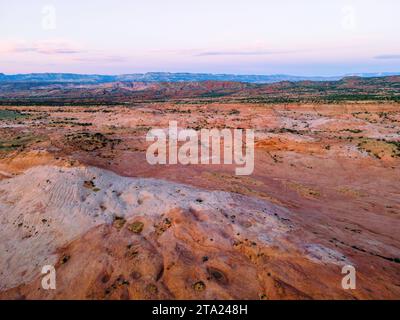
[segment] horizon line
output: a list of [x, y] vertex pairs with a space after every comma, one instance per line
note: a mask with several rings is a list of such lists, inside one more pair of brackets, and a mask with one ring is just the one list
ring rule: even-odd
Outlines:
[[117, 76], [142, 75], [151, 74], [177, 74], [200, 75], [229, 76], [259, 76], [263, 77], [272, 76], [287, 76], [303, 78], [316, 77], [324, 78], [335, 77], [341, 77], [363, 75], [400, 75], [400, 71], [390, 71], [368, 72], [354, 72], [341, 74], [319, 75], [315, 74], [311, 75], [304, 75], [285, 73], [272, 73], [268, 74], [246, 73], [224, 73], [202, 72], [184, 72], [156, 71], [148, 71], [146, 72], [120, 73], [111, 74], [103, 73], [86, 73], [64, 72], [38, 72], [16, 73], [8, 73], [0, 72], [0, 75], [8, 76], [29, 75], [73, 75], [96, 76], [106, 76], [110, 77]]

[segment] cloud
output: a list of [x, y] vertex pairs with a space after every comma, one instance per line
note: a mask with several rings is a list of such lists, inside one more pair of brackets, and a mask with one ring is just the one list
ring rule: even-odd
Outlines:
[[48, 55], [66, 55], [79, 54], [84, 52], [83, 50], [77, 49], [77, 46], [65, 41], [53, 40], [51, 41], [23, 42], [12, 42], [4, 43], [4, 42], [0, 44], [0, 52], [17, 53], [34, 53]]
[[129, 61], [126, 57], [109, 55], [97, 54], [99, 55], [91, 55], [93, 54], [83, 57], [78, 57], [73, 60], [75, 61], [89, 63], [121, 63]]
[[23, 63], [29, 63], [42, 65], [52, 63], [62, 66], [82, 66], [91, 65], [89, 66], [99, 65], [103, 66], [120, 65], [132, 61], [131, 57], [112, 53], [96, 49], [90, 49], [64, 39], [49, 39], [51, 40], [40, 41], [6, 40], [0, 41], [0, 56], [2, 61], [9, 59], [15, 63], [15, 61], [23, 61]]
[[12, 50], [16, 53], [31, 52], [42, 54], [52, 55], [57, 54], [76, 54], [81, 53], [81, 51], [68, 49], [47, 48], [27, 47], [19, 47]]
[[267, 50], [260, 48], [261, 49], [247, 50], [230, 50], [202, 51], [198, 52], [194, 55], [197, 56], [263, 56], [270, 55], [291, 54], [304, 52], [308, 52], [312, 50], [308, 50], [304, 49], [286, 50], [277, 51], [271, 50]]
[[214, 51], [202, 52], [198, 54], [195, 55], [198, 56], [247, 56], [254, 56], [267, 55], [282, 54], [291, 53], [294, 51], [279, 51], [281, 52], [273, 51], [258, 50], [256, 51]]
[[384, 55], [379, 55], [374, 57], [374, 59], [375, 59], [389, 60], [400, 59], [400, 54], [388, 54]]

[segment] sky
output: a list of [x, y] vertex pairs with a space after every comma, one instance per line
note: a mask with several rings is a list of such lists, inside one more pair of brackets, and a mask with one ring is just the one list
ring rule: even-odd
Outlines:
[[99, 74], [120, 74], [154, 72], [193, 72], [247, 74], [337, 75], [365, 72], [400, 72], [400, 0], [220, 0], [63, 0], [0, 0], [0, 73], [63, 72]]

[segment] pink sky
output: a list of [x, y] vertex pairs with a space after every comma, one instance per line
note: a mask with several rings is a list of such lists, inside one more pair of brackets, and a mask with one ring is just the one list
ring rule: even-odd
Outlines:
[[157, 0], [142, 1], [106, 0], [70, 1], [24, 1], [24, 6], [8, 1], [0, 0], [0, 73], [61, 72], [114, 74], [156, 71], [270, 74], [279, 73], [306, 75], [331, 75], [361, 72], [400, 71], [400, 22], [397, 16], [400, 11], [400, 0], [333, 0], [325, 3], [315, 0], [285, 0], [281, 1], [253, 0], [242, 1], [228, 0], [211, 1]]

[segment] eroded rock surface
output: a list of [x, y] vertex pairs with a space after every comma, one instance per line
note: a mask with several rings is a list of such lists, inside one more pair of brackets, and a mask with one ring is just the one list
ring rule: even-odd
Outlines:
[[[208, 191], [162, 180], [122, 177], [108, 171], [92, 167], [73, 167], [39, 166], [27, 170], [24, 174], [0, 181], [0, 257], [0, 298], [132, 299], [197, 299], [320, 298], [358, 298], [373, 295], [365, 287], [353, 294], [340, 289], [341, 266], [352, 262], [341, 251], [315, 243], [307, 243], [296, 234], [297, 227], [288, 218], [288, 210], [267, 201], [220, 191]], [[41, 290], [41, 267], [48, 264], [56, 266], [57, 275], [57, 290]], [[372, 286], [372, 281], [362, 285]], [[325, 289], [316, 292], [316, 287]]]
[[[1, 107], [0, 132], [0, 299], [44, 298], [114, 299], [159, 298], [214, 298], [289, 299], [293, 298], [396, 299], [400, 298], [400, 184], [399, 104], [390, 102], [382, 103], [367, 102], [326, 104], [314, 103], [267, 104], [188, 100], [183, 103], [172, 101], [115, 106]], [[178, 127], [199, 130], [206, 128], [249, 128], [255, 130], [255, 163], [253, 175], [236, 177], [233, 165], [150, 165], [146, 160], [146, 133], [152, 128], [167, 128], [171, 120], [178, 121]], [[41, 285], [41, 266], [52, 263], [57, 269], [57, 290], [44, 291]], [[347, 264], [355, 266], [357, 274], [356, 290], [345, 290], [341, 287], [342, 267]]]

